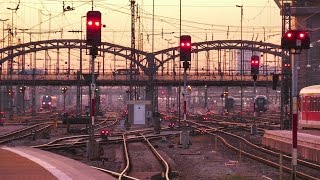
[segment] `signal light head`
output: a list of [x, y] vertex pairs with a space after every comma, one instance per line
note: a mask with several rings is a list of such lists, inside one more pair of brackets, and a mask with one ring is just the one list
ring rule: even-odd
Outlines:
[[[191, 61], [191, 36], [189, 35], [184, 35], [180, 36], [180, 61]], [[183, 67], [185, 68], [189, 68], [190, 67], [188, 63], [187, 65], [186, 62]]]
[[[86, 16], [87, 18], [87, 25], [86, 29], [87, 37], [87, 44], [91, 46], [100, 46], [101, 44], [101, 12], [97, 11], [88, 11]], [[90, 53], [91, 55], [91, 52]]]
[[310, 37], [308, 32], [304, 30], [299, 29], [297, 30], [291, 30], [287, 31], [283, 37], [281, 39], [281, 48], [283, 49], [292, 50], [290, 51], [294, 50], [294, 53], [299, 53], [301, 49], [309, 49], [310, 47]]

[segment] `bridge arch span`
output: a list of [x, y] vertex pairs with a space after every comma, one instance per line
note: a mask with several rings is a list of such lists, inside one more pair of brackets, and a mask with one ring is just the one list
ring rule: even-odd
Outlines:
[[[0, 54], [2, 53], [5, 55], [0, 60], [0, 64], [1, 64], [14, 58], [22, 55], [35, 52], [48, 50], [55, 49], [87, 49], [86, 45], [85, 40], [71, 39], [51, 39], [53, 40], [38, 41], [20, 44], [14, 46], [10, 46], [0, 49]], [[142, 69], [145, 70], [145, 66], [140, 63], [143, 61], [134, 60], [131, 56], [132, 48], [127, 47], [106, 42], [102, 42], [99, 51], [102, 53], [108, 53], [116, 55], [132, 61]], [[138, 50], [134, 50], [136, 57], [145, 57], [148, 53]]]
[[[250, 41], [242, 40], [244, 41], [238, 40], [215, 40], [217, 41], [212, 41], [198, 42], [192, 43], [192, 54], [196, 54], [200, 52], [207, 52], [213, 50], [225, 50], [225, 49], [229, 50], [234, 49], [256, 51], [256, 52], [260, 52], [272, 55], [276, 57], [280, 57], [282, 56], [282, 51], [280, 45], [270, 43], [262, 42]], [[171, 48], [165, 49], [155, 52], [155, 57], [157, 64], [157, 69], [161, 68], [164, 64], [172, 60], [175, 60], [175, 58], [179, 58], [180, 55], [179, 51], [179, 47], [173, 47]], [[283, 58], [288, 58], [286, 55], [285, 57], [281, 57]], [[180, 61], [179, 59], [177, 60]]]
[[[15, 45], [16, 46], [10, 46], [0, 49], [0, 53], [4, 55], [0, 60], [0, 64], [19, 56], [30, 53], [47, 50], [54, 49], [86, 49], [85, 40], [71, 39], [51, 39], [53, 40], [38, 41]], [[262, 42], [234, 40], [217, 40], [213, 41], [198, 42], [192, 43], [192, 52], [196, 57], [198, 53], [204, 52], [208, 52], [214, 50], [235, 49], [239, 49], [255, 51], [273, 55], [280, 58], [282, 54], [280, 46], [275, 44]], [[105, 53], [113, 54], [121, 57], [133, 62], [135, 64], [141, 69], [146, 72], [150, 63], [150, 59], [147, 60], [149, 52], [137, 50], [132, 51], [131, 47], [127, 47], [106, 42], [102, 42], [102, 44], [100, 48], [100, 52]], [[164, 67], [164, 64], [170, 61], [174, 60], [180, 56], [179, 47], [174, 47], [154, 52], [155, 62], [155, 70], [159, 70], [159, 69]], [[135, 59], [132, 58], [131, 54], [133, 51], [135, 54]], [[181, 61], [178, 59], [179, 63]], [[288, 57], [281, 57], [286, 58]]]

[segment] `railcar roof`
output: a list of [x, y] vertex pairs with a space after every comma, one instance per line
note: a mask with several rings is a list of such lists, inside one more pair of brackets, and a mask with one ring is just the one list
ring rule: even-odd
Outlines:
[[300, 95], [308, 95], [306, 94], [310, 95], [313, 95], [320, 94], [320, 85], [315, 85], [311, 86], [305, 87], [300, 90]]

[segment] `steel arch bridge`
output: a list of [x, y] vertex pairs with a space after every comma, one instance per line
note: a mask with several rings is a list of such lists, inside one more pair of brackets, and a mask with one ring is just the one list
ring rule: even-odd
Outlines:
[[[152, 53], [138, 50], [127, 47], [106, 42], [103, 42], [99, 49], [99, 53], [104, 59], [105, 53], [121, 57], [129, 61], [132, 61], [134, 65], [143, 71], [146, 75], [155, 74], [162, 68], [162, 74], [166, 64], [172, 61], [180, 64], [179, 55], [179, 47], [174, 47], [165, 49]], [[197, 76], [199, 76], [199, 63], [203, 62], [200, 53], [205, 53], [204, 57], [208, 59], [209, 53], [210, 51], [215, 50], [221, 55], [221, 50], [228, 50], [239, 49], [259, 52], [271, 55], [282, 59], [288, 57], [281, 57], [282, 53], [279, 45], [268, 43], [251, 41], [231, 40], [218, 40], [216, 41], [209, 41], [192, 43], [192, 50], [193, 58], [192, 63], [195, 70], [193, 73]], [[54, 50], [67, 49], [69, 53], [68, 57], [70, 62], [70, 50], [73, 49], [80, 50], [80, 57], [82, 57], [82, 51], [87, 51], [85, 40], [71, 39], [51, 39], [53, 40], [38, 41], [15, 45], [16, 46], [10, 46], [0, 49], [0, 54], [2, 54], [2, 58], [0, 60], [0, 64], [13, 62], [15, 58], [31, 53], [35, 53], [43, 51]], [[178, 67], [172, 67], [171, 69], [167, 68], [167, 70], [175, 71], [176, 68], [181, 69]], [[59, 64], [59, 59], [57, 59], [57, 64]], [[134, 52], [134, 56], [130, 55]], [[34, 59], [35, 65], [36, 67], [36, 62]]]

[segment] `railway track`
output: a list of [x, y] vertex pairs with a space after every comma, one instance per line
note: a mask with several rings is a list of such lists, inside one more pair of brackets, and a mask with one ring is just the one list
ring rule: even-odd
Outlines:
[[[214, 129], [211, 126], [198, 123], [187, 122], [194, 124], [193, 127], [199, 130], [201, 130], [208, 134], [216, 137], [227, 147], [237, 153], [241, 156], [245, 156], [272, 167], [278, 169], [289, 174], [291, 173], [291, 162], [292, 160], [290, 156], [281, 154], [278, 152], [273, 151], [257, 145], [251, 142], [244, 138], [232, 133], [226, 132], [218, 128]], [[298, 158], [298, 163], [299, 171], [297, 171], [297, 177], [304, 179], [313, 180], [320, 179], [320, 165], [299, 159]]]
[[[142, 134], [139, 135], [144, 139], [144, 143], [142, 142], [135, 142], [129, 143], [128, 144], [127, 139], [125, 134], [123, 134], [123, 148], [125, 156], [125, 165], [121, 173], [120, 174], [119, 179], [121, 179], [127, 174], [132, 174], [132, 176], [137, 173], [142, 172], [147, 173], [145, 172], [150, 172], [154, 174], [154, 169], [158, 169], [161, 178], [167, 179], [167, 180], [171, 178], [169, 178], [170, 172], [170, 167], [168, 163], [160, 154], [150, 142], [148, 138]], [[144, 160], [140, 160], [144, 158], [148, 158]], [[146, 148], [144, 144], [148, 145], [147, 146]], [[165, 177], [161, 177], [162, 175]]]
[[33, 133], [37, 133], [50, 129], [53, 125], [53, 123], [48, 123], [48, 122], [46, 123], [42, 123], [38, 124], [28, 127], [11, 132], [0, 136], [0, 144], [4, 144], [10, 142], [27, 137], [33, 135]]

